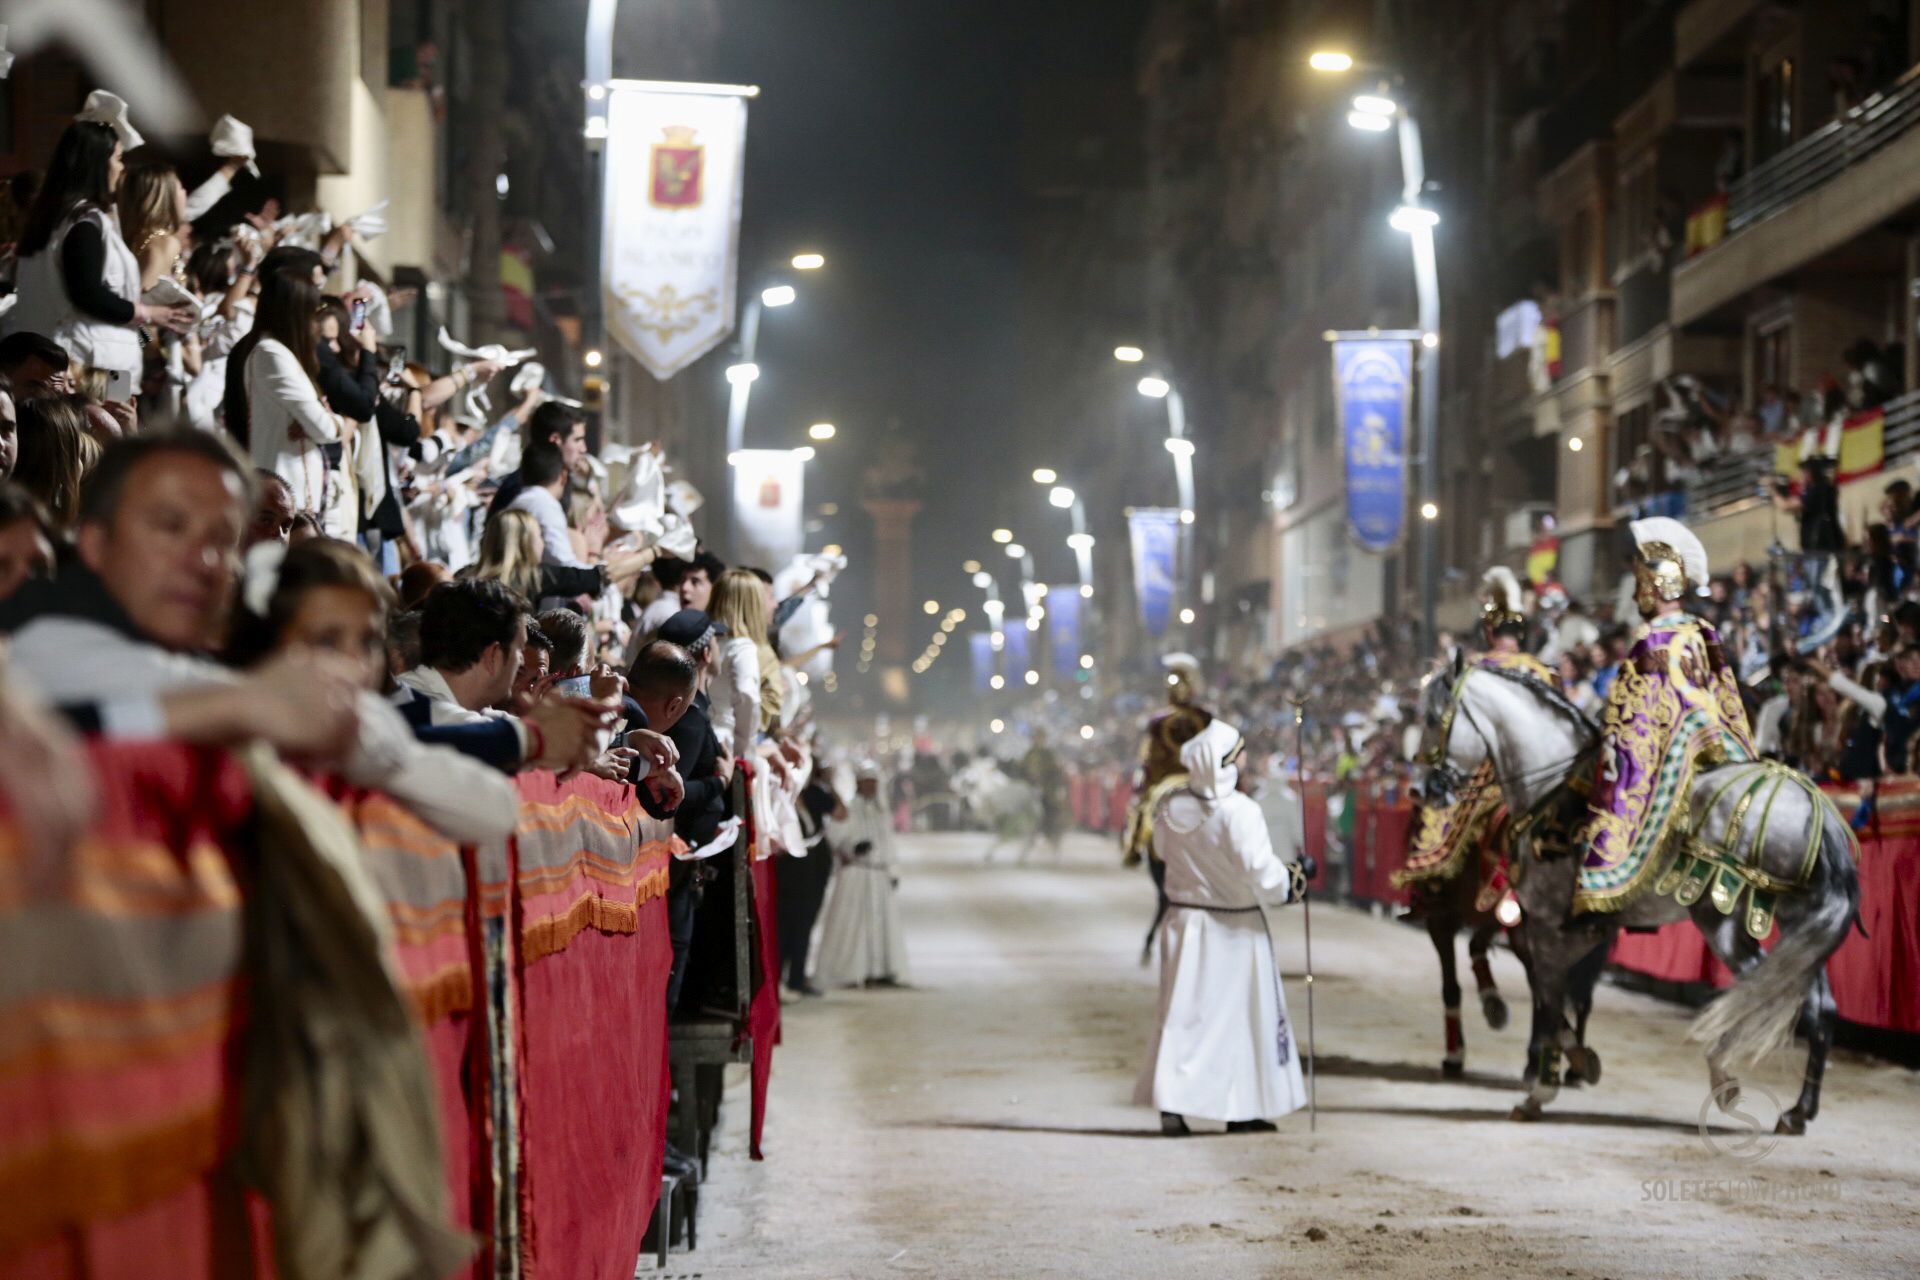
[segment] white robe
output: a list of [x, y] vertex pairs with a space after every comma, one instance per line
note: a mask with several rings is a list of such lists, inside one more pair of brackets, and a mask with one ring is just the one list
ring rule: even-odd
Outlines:
[[1135, 1092], [1135, 1102], [1188, 1118], [1230, 1122], [1281, 1117], [1306, 1105], [1297, 1032], [1291, 1022], [1264, 913], [1251, 907], [1275, 908], [1291, 899], [1292, 873], [1273, 850], [1265, 815], [1254, 800], [1232, 791], [1233, 769], [1215, 767], [1224, 787], [1210, 789], [1218, 798], [1209, 800], [1184, 789], [1165, 800], [1155, 818], [1154, 846], [1167, 867], [1165, 890], [1171, 906], [1160, 930], [1161, 981], [1158, 1020]]
[[892, 879], [895, 870], [894, 845], [890, 816], [883, 801], [853, 797], [846, 822], [829, 823], [833, 846], [849, 854], [858, 843], [870, 843], [873, 849], [866, 856], [842, 863], [836, 870], [825, 909], [815, 977], [824, 986], [851, 986], [877, 979], [907, 980], [907, 957]]

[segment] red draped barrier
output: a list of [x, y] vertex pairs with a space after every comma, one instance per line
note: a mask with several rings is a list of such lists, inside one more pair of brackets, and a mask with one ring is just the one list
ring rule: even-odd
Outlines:
[[212, 1177], [235, 1137], [238, 1092], [232, 1040], [239, 1014], [241, 876], [231, 860], [252, 805], [245, 773], [225, 754], [177, 748], [98, 745], [90, 748], [100, 796], [96, 825], [66, 856], [51, 859], [24, 845], [10, 824], [0, 831], [0, 930], [7, 974], [0, 984], [0, 1277], [146, 1279], [212, 1275], [221, 1258], [244, 1274], [250, 1263], [247, 1217], [236, 1192]]
[[561, 784], [552, 774], [531, 773], [517, 779], [523, 804], [514, 865], [520, 996], [518, 1010], [522, 1247], [528, 1276], [590, 1279], [631, 1274], [658, 1193], [668, 1102], [665, 987], [671, 964], [664, 900], [671, 849], [670, 827], [646, 821], [631, 788], [583, 776]]
[[[182, 1280], [267, 1273], [262, 1207], [247, 1204], [220, 1169], [237, 1130], [241, 902], [250, 800], [244, 771], [224, 754], [156, 744], [91, 747], [101, 798], [98, 825], [64, 860], [38, 859], [0, 826], [0, 932], [11, 982], [0, 982], [0, 1279]], [[474, 995], [490, 990], [486, 934], [508, 917], [521, 927], [492, 960], [516, 956], [508, 1021], [516, 1028], [521, 1258], [531, 1277], [630, 1275], [657, 1191], [668, 1101], [665, 984], [671, 961], [664, 902], [671, 827], [644, 817], [626, 786], [532, 773], [519, 779], [523, 818], [515, 839], [465, 854], [383, 796], [330, 788], [360, 831], [365, 864], [387, 900], [399, 981], [419, 1015], [438, 1100], [452, 1223], [487, 1234], [495, 1198], [490, 1073], [496, 1065]], [[488, 1271], [484, 1253], [464, 1275]]]
[[1304, 798], [1302, 816], [1302, 831], [1305, 853], [1315, 859], [1317, 864], [1315, 874], [1308, 882], [1308, 887], [1316, 892], [1326, 890], [1328, 870], [1327, 835], [1328, 814], [1327, 795], [1325, 783], [1304, 783]]
[[[1904, 1032], [1920, 1032], [1920, 782], [1900, 780], [1881, 784], [1874, 819], [1860, 835], [1861, 930], [1851, 931], [1827, 967], [1840, 1017], [1860, 1025]], [[1649, 934], [1622, 935], [1613, 949], [1610, 963], [1666, 982], [1728, 984], [1729, 977], [1691, 923], [1682, 921]], [[1856, 792], [1830, 790], [1842, 814], [1852, 814], [1860, 801]]]
[[1352, 858], [1352, 894], [1356, 899], [1402, 905], [1408, 902], [1408, 889], [1392, 885], [1391, 876], [1404, 865], [1411, 832], [1411, 805], [1403, 800], [1390, 802], [1364, 796], [1356, 792], [1349, 795], [1348, 804], [1356, 804]]
[[773, 1050], [780, 1040], [781, 1016], [778, 994], [777, 879], [771, 858], [751, 863], [752, 897], [755, 919], [754, 990], [748, 1016], [748, 1032], [752, 1044], [751, 1074], [750, 1157], [755, 1160], [762, 1159], [762, 1141]]

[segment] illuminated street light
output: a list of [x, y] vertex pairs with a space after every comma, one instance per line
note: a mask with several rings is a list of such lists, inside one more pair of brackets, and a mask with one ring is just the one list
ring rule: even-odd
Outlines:
[[1395, 230], [1408, 233], [1423, 229], [1430, 230], [1439, 224], [1440, 218], [1436, 211], [1417, 205], [1405, 204], [1396, 208], [1389, 218], [1389, 224]]
[[1089, 725], [1082, 725], [1079, 731], [1079, 735], [1082, 740], [1091, 740], [1095, 735], [1095, 730], [1093, 726]]
[[991, 535], [993, 541], [1000, 544], [1008, 544], [1013, 541], [1014, 535], [1009, 529], [999, 528], [993, 531]]
[[1091, 599], [1095, 593], [1093, 585], [1089, 584], [1082, 584], [1078, 591], [1083, 599]]
[[1195, 621], [1196, 617], [1195, 611], [1191, 607], [1181, 609], [1179, 615], [1180, 622], [1184, 625], [1190, 625]]
[[746, 386], [756, 381], [761, 373], [756, 363], [743, 363], [730, 366], [726, 369], [725, 377], [728, 383], [736, 387]]
[[977, 588], [984, 590], [993, 585], [994, 581], [992, 575], [982, 570], [977, 570], [972, 577], [973, 585]]
[[1194, 511], [1190, 508], [1181, 510], [1179, 517], [1180, 523], [1184, 525], [1191, 525], [1195, 523], [1196, 517]]
[[1177, 457], [1191, 458], [1196, 450], [1192, 441], [1179, 437], [1169, 437], [1163, 443], [1166, 450]]
[[934, 615], [939, 613], [940, 607], [938, 601], [933, 599], [928, 599], [923, 606], [923, 612], [929, 616]]
[[583, 356], [583, 364], [590, 369], [597, 369], [601, 367], [604, 361], [604, 354], [598, 349], [588, 349]]
[[1329, 73], [1341, 73], [1351, 70], [1354, 65], [1354, 58], [1345, 52], [1332, 50], [1313, 51], [1308, 60], [1309, 67], [1316, 72]]
[[1358, 95], [1352, 101], [1352, 106], [1355, 111], [1364, 114], [1391, 117], [1397, 115], [1399, 108], [1397, 102], [1390, 98], [1376, 94], [1374, 95]]
[[1080, 667], [1085, 670], [1091, 670], [1095, 664], [1095, 660], [1092, 654], [1083, 654], [1080, 658], [1079, 663]]
[[816, 252], [808, 252], [795, 255], [790, 262], [793, 269], [805, 271], [817, 270], [823, 267], [826, 261], [824, 255]]
[[1124, 345], [1115, 348], [1114, 353], [1115, 360], [1125, 363], [1138, 363], [1145, 359], [1145, 352], [1137, 346]]
[[1054, 484], [1058, 478], [1056, 471], [1050, 468], [1035, 468], [1032, 474], [1032, 478], [1036, 484], [1047, 485]]
[[1420, 514], [1424, 520], [1431, 521], [1436, 520], [1440, 511], [1436, 503], [1426, 502], [1420, 506]]
[[1038, 671], [1033, 669], [1028, 669], [1025, 673], [1023, 678], [1025, 683], [1030, 686], [1038, 685], [1040, 677]]
[[[989, 721], [989, 726], [990, 732], [997, 735], [1003, 732], [1004, 728], [1004, 721], [998, 718]], [[997, 682], [999, 677], [994, 677]]]
[[1153, 376], [1141, 378], [1136, 387], [1140, 393], [1151, 398], [1161, 399], [1167, 397], [1172, 389], [1170, 383], [1161, 377]]
[[[1005, 684], [1004, 677], [998, 674], [995, 674], [990, 677], [989, 682], [990, 688], [997, 691], [1003, 689]], [[994, 731], [997, 732], [1000, 730], [996, 727]]]
[[1022, 544], [1010, 543], [1004, 548], [1009, 558], [1017, 560], [1024, 559], [1027, 553], [1026, 549]]
[[792, 304], [797, 298], [796, 290], [792, 286], [779, 285], [765, 289], [760, 296], [763, 305], [770, 308], [778, 308]]
[[1567, 447], [1572, 452], [1580, 452], [1584, 447], [1583, 437], [1574, 436], [1569, 438]]
[[1096, 543], [1092, 535], [1082, 532], [1069, 535], [1066, 540], [1068, 547], [1076, 551], [1090, 551]]
[[1393, 122], [1390, 117], [1355, 110], [1348, 113], [1347, 120], [1350, 126], [1359, 130], [1371, 132], [1385, 132], [1392, 128]]
[[809, 428], [809, 437], [818, 441], [826, 441], [834, 438], [836, 434], [836, 428], [833, 423], [822, 422], [813, 424]]
[[1058, 509], [1067, 510], [1073, 507], [1075, 500], [1074, 491], [1070, 488], [1056, 485], [1049, 491], [1049, 504]]

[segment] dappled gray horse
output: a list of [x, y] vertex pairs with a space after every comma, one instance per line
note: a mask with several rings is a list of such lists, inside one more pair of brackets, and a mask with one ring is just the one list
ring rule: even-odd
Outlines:
[[[1658, 851], [1650, 885], [1620, 912], [1571, 916], [1581, 850], [1547, 840], [1536, 847], [1524, 821], [1514, 858], [1530, 958], [1540, 1070], [1514, 1118], [1534, 1119], [1559, 1090], [1558, 1051], [1570, 1041], [1564, 1011], [1569, 984], [1580, 965], [1598, 963], [1622, 927], [1652, 927], [1690, 917], [1735, 983], [1697, 1017], [1689, 1035], [1705, 1044], [1715, 1102], [1731, 1112], [1740, 1093], [1733, 1071], [1784, 1045], [1797, 1028], [1810, 1047], [1800, 1097], [1778, 1120], [1777, 1132], [1798, 1134], [1815, 1116], [1836, 1013], [1825, 965], [1857, 918], [1859, 895], [1851, 832], [1831, 803], [1803, 776], [1772, 761], [1702, 769], [1689, 792], [1687, 830]], [[1449, 670], [1430, 676], [1422, 689], [1424, 793], [1432, 803], [1447, 804], [1462, 778], [1490, 759], [1513, 814], [1532, 818], [1561, 806], [1568, 777], [1591, 772], [1599, 747], [1599, 730], [1578, 709], [1543, 683], [1513, 673], [1470, 667], [1458, 658]], [[1777, 911], [1768, 919], [1740, 913], [1738, 893], [1724, 893], [1713, 869], [1744, 848], [1746, 869], [1776, 895]], [[1756, 933], [1777, 922], [1780, 939], [1764, 953]]]

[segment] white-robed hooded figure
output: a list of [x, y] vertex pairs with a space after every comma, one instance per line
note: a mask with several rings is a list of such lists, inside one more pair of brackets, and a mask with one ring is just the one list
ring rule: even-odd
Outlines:
[[1270, 1121], [1305, 1106], [1306, 1096], [1295, 1029], [1289, 1018], [1264, 911], [1298, 899], [1306, 881], [1301, 864], [1283, 862], [1274, 851], [1265, 815], [1253, 799], [1236, 791], [1242, 738], [1238, 731], [1218, 719], [1182, 747], [1181, 760], [1190, 780], [1162, 800], [1154, 817], [1153, 848], [1166, 867], [1165, 892], [1170, 905], [1160, 930], [1161, 982], [1158, 1020], [1134, 1101], [1160, 1109], [1165, 1133], [1187, 1134], [1186, 1117], [1226, 1122], [1230, 1132], [1273, 1129]]
[[816, 976], [822, 986], [903, 985], [907, 978], [907, 957], [895, 895], [896, 856], [891, 814], [882, 792], [879, 768], [867, 761], [856, 772], [856, 794], [848, 804], [846, 820], [829, 822], [828, 830], [838, 863], [824, 914]]

